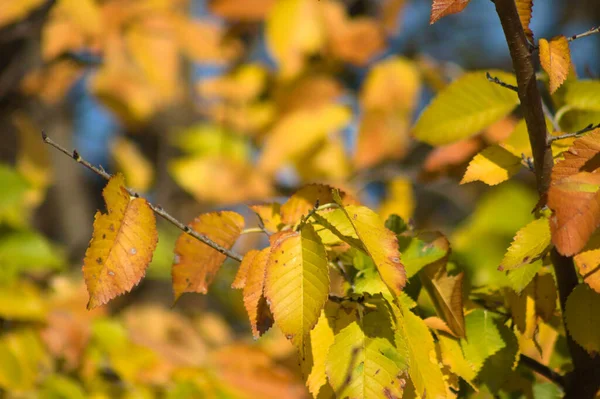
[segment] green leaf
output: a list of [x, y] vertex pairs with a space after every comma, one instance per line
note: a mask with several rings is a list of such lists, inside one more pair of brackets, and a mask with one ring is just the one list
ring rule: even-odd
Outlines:
[[433, 338], [427, 326], [422, 319], [414, 314], [401, 302], [402, 309], [393, 308], [396, 316], [396, 320], [398, 324], [398, 329], [396, 335], [397, 343], [397, 347], [406, 347], [409, 354], [409, 374], [412, 381], [418, 394], [430, 398], [447, 398], [446, 389], [443, 376], [438, 363]]
[[44, 380], [41, 396], [48, 399], [85, 399], [87, 396], [83, 389], [75, 380], [59, 374], [55, 374], [50, 376]]
[[304, 351], [304, 340], [317, 322], [329, 293], [329, 272], [326, 251], [318, 236], [310, 224], [305, 224], [299, 232], [291, 232], [283, 235], [273, 244], [266, 271], [264, 293], [269, 303], [275, 322], [286, 336], [296, 345], [302, 355]]
[[381, 302], [376, 304], [375, 308], [365, 308], [362, 318], [354, 311], [354, 318], [337, 333], [327, 356], [327, 375], [332, 386], [338, 397], [365, 398], [379, 398], [402, 397], [401, 372], [407, 368], [407, 358], [394, 347], [394, 336], [391, 317], [385, 305]]
[[449, 243], [445, 236], [438, 232], [420, 232], [413, 236], [406, 236], [402, 235], [398, 236], [399, 245], [399, 249], [402, 254], [400, 259], [405, 266], [407, 277], [410, 278], [417, 274], [422, 268], [439, 260], [447, 256], [449, 252]]
[[551, 237], [549, 221], [545, 216], [528, 224], [517, 232], [498, 269], [501, 270], [514, 270], [524, 265], [532, 263], [542, 257], [547, 251], [551, 244]]
[[469, 361], [477, 372], [481, 369], [486, 359], [493, 355], [501, 349], [505, 347], [506, 345], [491, 314], [487, 310], [477, 309], [465, 316], [466, 338], [461, 340], [461, 346], [466, 359]]
[[[473, 136], [501, 119], [510, 113], [519, 102], [517, 94], [510, 90], [488, 81], [484, 71], [468, 72], [440, 92], [423, 112], [414, 128], [413, 133], [416, 138], [434, 146], [449, 144]], [[515, 76], [503, 71], [488, 71], [492, 75], [509, 84], [516, 85]]]
[[25, 210], [25, 195], [30, 187], [26, 180], [14, 169], [4, 164], [0, 164], [0, 187], [2, 187], [2, 195], [0, 195], [0, 223], [4, 222], [13, 226], [22, 226], [26, 224], [27, 214]]
[[542, 268], [543, 264], [542, 259], [537, 261], [523, 265], [516, 269], [512, 270], [508, 272], [508, 279], [510, 287], [517, 293], [521, 293], [524, 288], [530, 283], [541, 268]]
[[578, 110], [591, 111], [600, 111], [600, 80], [578, 80], [568, 82], [565, 86], [566, 91], [564, 99], [566, 104]]
[[509, 379], [515, 374], [514, 370], [519, 359], [519, 344], [517, 338], [512, 330], [503, 325], [499, 325], [498, 330], [505, 346], [486, 360], [483, 367], [479, 373], [478, 378], [492, 393], [496, 393], [506, 388], [509, 384]]
[[565, 312], [566, 326], [573, 339], [587, 351], [591, 354], [600, 352], [600, 295], [594, 291], [586, 284], [579, 284], [568, 297]]
[[393, 214], [388, 217], [388, 218], [385, 223], [385, 227], [393, 232], [398, 235], [403, 233], [408, 229], [408, 225], [406, 223], [399, 215]]
[[459, 339], [450, 336], [440, 331], [437, 336], [444, 364], [448, 366], [452, 372], [462, 378], [472, 386], [474, 386], [474, 380], [476, 376], [476, 373], [473, 366], [465, 358], [463, 354]]

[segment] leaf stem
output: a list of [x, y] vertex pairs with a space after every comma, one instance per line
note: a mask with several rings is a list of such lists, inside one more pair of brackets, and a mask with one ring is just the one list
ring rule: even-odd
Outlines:
[[[157, 214], [186, 233], [219, 252], [224, 255], [241, 263], [243, 256], [218, 244], [208, 237], [194, 230], [177, 219], [164, 210], [160, 205], [155, 205], [146, 200], [150, 208]], [[42, 136], [43, 141], [76, 161], [103, 178], [109, 181], [112, 176], [101, 167], [97, 167], [93, 165], [80, 156], [76, 150], [70, 151], [60, 145], [47, 136], [43, 131]], [[126, 187], [127, 192], [133, 197], [140, 198], [140, 195]]]
[[253, 228], [249, 228], [242, 230], [241, 234], [244, 235], [244, 234], [255, 233], [265, 233], [266, 235], [266, 231], [263, 228], [259, 227], [255, 227]]

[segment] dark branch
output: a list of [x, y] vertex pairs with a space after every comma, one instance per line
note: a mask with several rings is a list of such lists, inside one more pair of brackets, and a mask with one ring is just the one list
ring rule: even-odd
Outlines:
[[[150, 208], [157, 214], [186, 233], [219, 252], [239, 262], [243, 261], [241, 255], [218, 244], [208, 237], [190, 228], [168, 213], [159, 205], [155, 205], [147, 201]], [[52, 140], [42, 131], [42, 137], [43, 141], [76, 161], [103, 178], [109, 181], [112, 176], [101, 167], [96, 167], [81, 157], [79, 153], [75, 150], [71, 152]], [[133, 197], [140, 198], [139, 194], [127, 188], [127, 192]]]
[[581, 130], [573, 133], [569, 133], [557, 136], [549, 136], [548, 139], [548, 145], [550, 145], [555, 141], [574, 137], [578, 137], [586, 133], [596, 129], [600, 128], [600, 124], [594, 125], [595, 124], [590, 124]]
[[556, 384], [563, 388], [565, 387], [565, 381], [564, 376], [558, 373], [551, 369], [547, 366], [539, 362], [534, 359], [523, 354], [520, 354], [520, 362], [525, 366], [537, 373], [545, 377]]
[[486, 77], [489, 81], [499, 85], [502, 87], [509, 89], [513, 91], [518, 92], [518, 87], [509, 84], [504, 82], [498, 78], [496, 77], [491, 76], [489, 72], [486, 72]]

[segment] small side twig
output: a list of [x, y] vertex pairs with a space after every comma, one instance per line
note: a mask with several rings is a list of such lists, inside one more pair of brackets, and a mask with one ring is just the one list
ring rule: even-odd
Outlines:
[[518, 90], [517, 86], [514, 86], [504, 82], [499, 79], [499, 78], [491, 76], [489, 72], [486, 72], [486, 78], [491, 82], [499, 85], [502, 87], [509, 89], [513, 91], [518, 92]]
[[[241, 255], [218, 244], [208, 237], [194, 230], [166, 212], [161, 206], [153, 204], [147, 201], [150, 208], [157, 214], [186, 233], [219, 252], [224, 255], [239, 262], [243, 261]], [[42, 131], [42, 137], [43, 141], [76, 161], [103, 178], [109, 181], [112, 176], [101, 167], [96, 167], [81, 157], [77, 150], [69, 151], [51, 139]], [[127, 188], [127, 192], [133, 197], [140, 198], [139, 194]]]
[[594, 125], [595, 124], [590, 124], [581, 130], [573, 133], [569, 133], [557, 136], [549, 136], [547, 140], [548, 144], [549, 145], [550, 145], [555, 141], [569, 138], [578, 137], [586, 133], [596, 129], [600, 128], [600, 124]]
[[551, 369], [547, 366], [539, 362], [534, 359], [523, 354], [521, 354], [520, 359], [521, 363], [525, 366], [529, 368], [533, 371], [545, 377], [551, 381], [558, 385], [564, 389], [565, 385], [565, 381], [564, 376], [558, 373]]
[[600, 26], [589, 29], [588, 31], [587, 31], [580, 34], [574, 35], [567, 38], [568, 41], [573, 41], [584, 37], [589, 36], [596, 33], [600, 33]]

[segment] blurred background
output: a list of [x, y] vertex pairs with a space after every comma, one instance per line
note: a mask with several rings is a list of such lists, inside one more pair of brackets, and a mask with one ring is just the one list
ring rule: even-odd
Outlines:
[[[305, 183], [319, 182], [346, 189], [385, 216], [396, 212], [418, 228], [439, 229], [450, 236], [456, 258], [469, 272], [470, 285], [503, 285], [503, 276], [495, 270], [515, 231], [526, 223], [536, 198], [527, 170], [520, 173], [516, 182], [494, 187], [458, 184], [469, 160], [487, 144], [502, 140], [514, 131], [518, 118], [512, 115], [476, 137], [445, 147], [431, 148], [410, 138], [410, 127], [433, 95], [466, 70], [511, 69], [507, 46], [492, 2], [473, 0], [464, 12], [429, 26], [430, 0], [2, 0], [0, 6], [0, 315], [5, 333], [0, 340], [0, 386], [6, 393], [39, 390], [62, 398], [86, 394], [151, 397], [158, 392], [178, 397], [281, 397], [306, 396], [291, 346], [275, 330], [253, 343], [239, 293], [229, 289], [237, 265], [225, 263], [208, 296], [186, 294], [173, 308], [170, 275], [173, 245], [180, 231], [159, 220], [160, 244], [145, 279], [133, 292], [94, 312], [85, 311], [87, 295], [81, 284], [81, 262], [91, 236], [94, 213], [103, 207], [101, 191], [105, 182], [59, 152], [43, 144], [40, 132], [112, 173], [123, 172], [129, 186], [185, 223], [209, 209], [234, 209], [254, 220], [248, 204], [282, 201]], [[531, 27], [536, 38], [580, 33], [600, 24], [598, 0], [535, 1]], [[600, 77], [600, 35], [593, 35], [570, 46], [578, 77], [589, 79]], [[258, 236], [245, 236], [235, 248], [242, 253], [265, 243]]]

